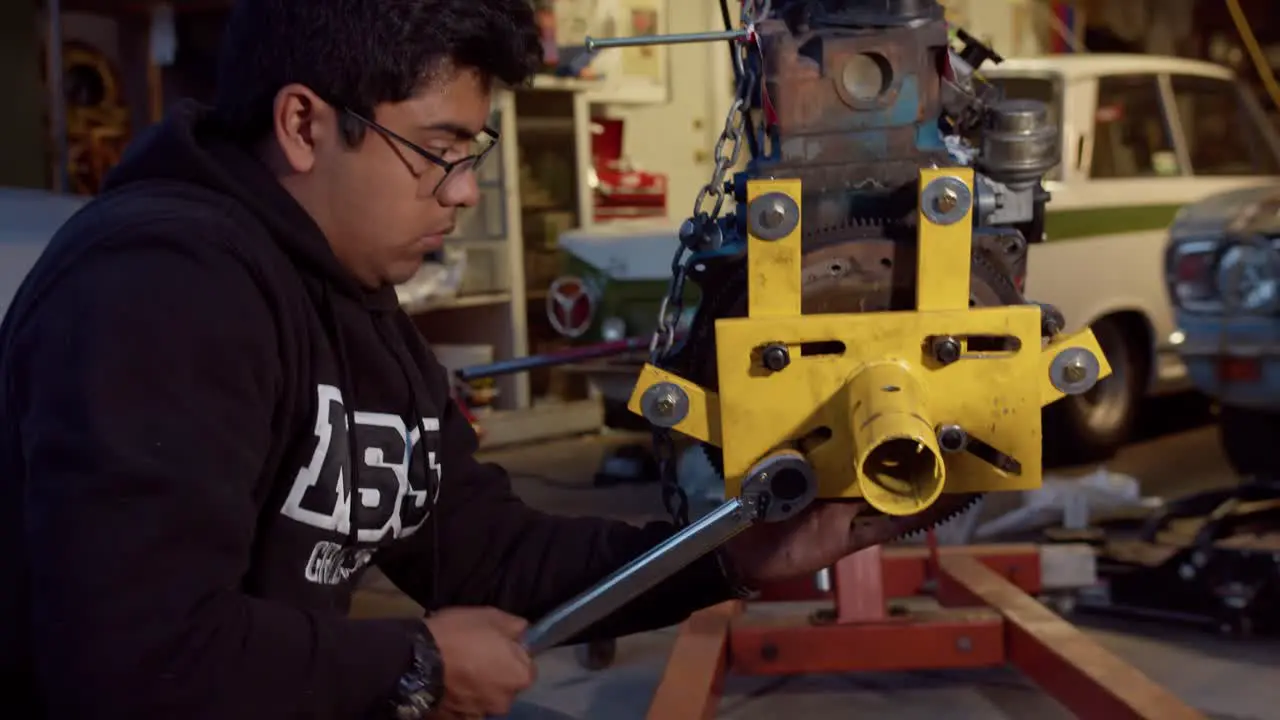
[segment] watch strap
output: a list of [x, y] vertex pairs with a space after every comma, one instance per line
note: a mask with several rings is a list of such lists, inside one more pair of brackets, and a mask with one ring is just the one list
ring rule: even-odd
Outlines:
[[399, 678], [392, 701], [391, 716], [394, 720], [421, 720], [437, 709], [444, 694], [444, 672], [443, 661], [440, 650], [424, 624], [411, 635], [412, 657], [409, 669]]

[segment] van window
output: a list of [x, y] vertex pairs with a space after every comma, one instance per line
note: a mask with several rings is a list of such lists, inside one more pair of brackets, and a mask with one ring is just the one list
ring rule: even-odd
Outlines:
[[[1048, 77], [1031, 77], [1004, 76], [987, 78], [992, 85], [999, 89], [1003, 98], [1015, 100], [1033, 100], [1043, 102], [1049, 107], [1049, 121], [1061, 131], [1062, 104], [1057, 81]], [[1060, 163], [1044, 176], [1049, 180], [1061, 180], [1062, 167]]]
[[1274, 148], [1268, 144], [1262, 125], [1263, 118], [1248, 105], [1242, 89], [1234, 81], [1185, 75], [1173, 75], [1170, 80], [1190, 159], [1192, 173], [1202, 176], [1280, 175]]
[[1145, 178], [1177, 175], [1181, 172], [1168, 124], [1164, 115], [1157, 76], [1141, 74], [1099, 77], [1094, 123], [1094, 142], [1091, 166], [1091, 177], [1097, 179]]

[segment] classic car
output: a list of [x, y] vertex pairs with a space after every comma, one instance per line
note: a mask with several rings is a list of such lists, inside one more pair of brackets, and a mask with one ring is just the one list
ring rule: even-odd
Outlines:
[[1280, 183], [1269, 186], [1222, 194], [1183, 208], [1170, 229], [1166, 261], [1167, 284], [1178, 326], [1178, 349], [1196, 387], [1218, 403], [1221, 444], [1230, 463], [1240, 475], [1280, 479], [1280, 454], [1270, 445], [1280, 439]]

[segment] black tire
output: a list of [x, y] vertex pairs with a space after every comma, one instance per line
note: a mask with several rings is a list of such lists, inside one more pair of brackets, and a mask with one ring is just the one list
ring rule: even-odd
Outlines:
[[1236, 473], [1243, 477], [1254, 477], [1267, 480], [1280, 478], [1280, 453], [1276, 452], [1274, 444], [1280, 436], [1280, 414], [1231, 406], [1222, 406], [1219, 416], [1219, 432], [1220, 442], [1228, 462]]
[[1112, 369], [1112, 375], [1100, 382], [1088, 393], [1063, 398], [1047, 407], [1044, 414], [1044, 441], [1046, 461], [1056, 465], [1092, 462], [1109, 458], [1132, 436], [1145, 390], [1150, 361], [1146, 353], [1144, 338], [1134, 336], [1127, 324], [1116, 318], [1107, 318], [1093, 325], [1092, 329]]

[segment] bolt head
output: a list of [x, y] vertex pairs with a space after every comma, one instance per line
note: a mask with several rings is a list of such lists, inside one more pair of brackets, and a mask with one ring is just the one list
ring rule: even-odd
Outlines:
[[954, 210], [957, 206], [959, 201], [959, 197], [955, 191], [949, 188], [946, 188], [936, 196], [934, 206], [937, 211], [944, 213], [948, 213]]
[[941, 449], [946, 452], [958, 452], [962, 450], [967, 446], [968, 440], [967, 434], [959, 425], [947, 425], [940, 428], [938, 432], [938, 442]]
[[766, 229], [774, 229], [780, 227], [785, 217], [784, 209], [776, 202], [761, 210], [758, 218], [762, 227]]
[[1063, 366], [1062, 373], [1065, 381], [1073, 384], [1082, 382], [1087, 378], [1088, 372], [1086, 365], [1081, 359], [1075, 359]]
[[783, 345], [772, 345], [763, 349], [761, 357], [763, 365], [768, 369], [775, 372], [780, 371], [788, 366], [790, 361], [788, 349]]
[[942, 338], [934, 342], [933, 347], [933, 353], [937, 361], [943, 364], [950, 364], [956, 362], [960, 358], [961, 352], [960, 343], [953, 338]]
[[678, 399], [671, 393], [667, 393], [658, 397], [654, 404], [654, 408], [658, 414], [665, 417], [673, 414], [677, 407], [678, 403]]

